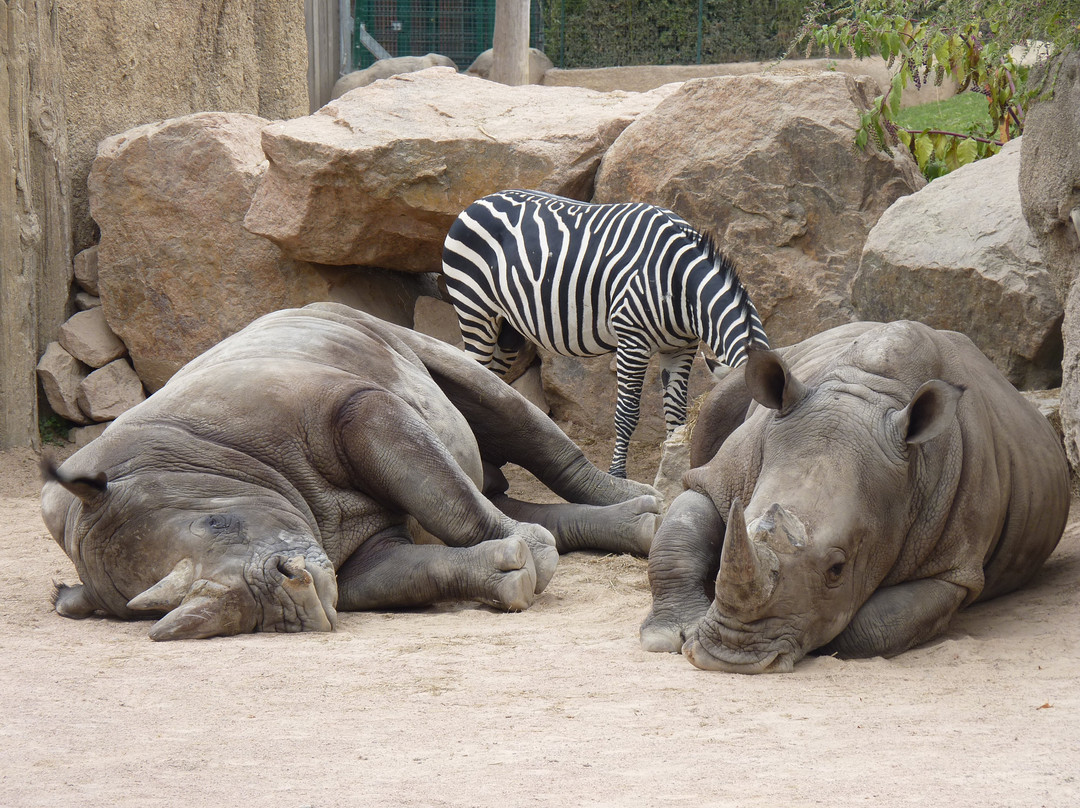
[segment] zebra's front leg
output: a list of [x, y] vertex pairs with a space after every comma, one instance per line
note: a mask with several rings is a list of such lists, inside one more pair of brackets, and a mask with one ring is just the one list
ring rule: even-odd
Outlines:
[[619, 341], [616, 352], [617, 396], [615, 418], [616, 441], [609, 472], [612, 476], [626, 478], [626, 465], [629, 443], [638, 423], [640, 414], [640, 399], [650, 354], [647, 348], [635, 343]]
[[660, 354], [661, 380], [664, 392], [663, 399], [667, 435], [670, 436], [674, 429], [686, 423], [688, 383], [692, 365], [697, 351], [697, 345], [676, 351]]

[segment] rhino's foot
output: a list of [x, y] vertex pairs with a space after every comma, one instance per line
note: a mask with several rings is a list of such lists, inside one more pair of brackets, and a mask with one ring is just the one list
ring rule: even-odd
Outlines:
[[535, 581], [534, 594], [540, 594], [546, 587], [554, 575], [558, 562], [559, 551], [556, 546], [555, 538], [549, 530], [537, 524], [521, 522], [514, 527], [509, 538], [519, 538], [525, 542], [531, 556], [531, 560], [535, 575]]
[[619, 554], [626, 553], [642, 557], [648, 557], [654, 536], [661, 520], [661, 498], [646, 494], [617, 504], [599, 507], [578, 506], [560, 521], [560, 528], [556, 532], [559, 551], [563, 553], [577, 550], [590, 549]]
[[673, 653], [681, 653], [689, 628], [682, 622], [670, 616], [666, 616], [653, 611], [648, 616], [641, 626], [640, 633], [640, 641], [642, 649], [650, 652]]
[[500, 610], [520, 611], [529, 607], [533, 602], [537, 588], [537, 579], [533, 553], [525, 538], [517, 536], [504, 539], [483, 542], [472, 549], [478, 554], [480, 575], [477, 590], [473, 595], [478, 600]]
[[605, 507], [602, 516], [607, 521], [598, 532], [600, 541], [604, 544], [601, 548], [613, 552], [628, 553], [646, 558], [650, 551], [653, 539], [661, 521], [662, 498], [651, 495], [643, 495], [619, 504]]
[[52, 597], [52, 602], [57, 613], [63, 616], [75, 619], [85, 618], [93, 614], [98, 608], [90, 600], [83, 585], [70, 586], [54, 580], [54, 591]]

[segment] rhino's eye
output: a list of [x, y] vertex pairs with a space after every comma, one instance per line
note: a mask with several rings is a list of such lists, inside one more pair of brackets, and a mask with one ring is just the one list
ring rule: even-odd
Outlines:
[[225, 516], [217, 514], [207, 516], [207, 524], [212, 530], [221, 531], [227, 527], [228, 521]]
[[842, 579], [846, 563], [844, 559], [834, 556], [829, 560], [833, 562], [825, 569], [825, 581], [827, 586], [834, 587], [838, 585]]

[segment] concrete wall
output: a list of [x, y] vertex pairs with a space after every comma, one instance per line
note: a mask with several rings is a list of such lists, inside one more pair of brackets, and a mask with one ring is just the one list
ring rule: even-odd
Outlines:
[[0, 10], [0, 204], [0, 446], [37, 445], [37, 360], [69, 312], [72, 255], [95, 242], [96, 228], [89, 214], [86, 180], [99, 141], [134, 126], [199, 111], [249, 112], [269, 118], [294, 118], [308, 113], [307, 64], [304, 0], [176, 0], [165, 9], [152, 0], [9, 0]]

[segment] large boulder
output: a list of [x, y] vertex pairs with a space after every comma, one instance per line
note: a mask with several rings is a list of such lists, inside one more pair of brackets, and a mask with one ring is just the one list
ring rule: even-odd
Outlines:
[[714, 234], [722, 251], [734, 260], [775, 345], [785, 345], [854, 318], [849, 294], [867, 233], [891, 202], [922, 187], [926, 183], [908, 154], [855, 150], [853, 143], [862, 108], [879, 92], [871, 80], [838, 73], [728, 76], [687, 81], [674, 94], [629, 126], [607, 152], [596, 178], [595, 202], [646, 201], [674, 209], [696, 226]]
[[294, 259], [329, 264], [358, 264], [418, 272], [438, 271], [443, 240], [454, 218], [474, 199], [505, 187], [538, 189], [587, 200], [601, 156], [624, 128], [641, 113], [651, 109], [672, 91], [664, 88], [648, 93], [600, 93], [576, 88], [508, 87], [437, 67], [393, 77], [349, 93], [307, 117], [273, 124], [262, 130], [262, 143], [270, 164], [244, 221], [248, 229], [273, 241]]
[[398, 301], [388, 310], [375, 306], [377, 315], [409, 326], [417, 282], [392, 275], [319, 267], [284, 256], [274, 244], [244, 229], [242, 222], [266, 165], [259, 134], [268, 121], [248, 114], [202, 113], [141, 126], [102, 141], [90, 178], [92, 212], [102, 231], [98, 255], [98, 281], [105, 318], [128, 348], [136, 370], [148, 390], [154, 392], [183, 364], [264, 313], [321, 300], [334, 300], [371, 311], [370, 300]]
[[176, 0], [164, 8], [155, 0], [73, 0], [53, 6], [54, 25], [58, 26], [64, 51], [63, 79], [74, 194], [73, 202], [77, 247], [81, 249], [93, 241], [86, 186], [97, 144], [107, 137], [140, 124], [210, 110], [250, 113], [270, 119], [294, 117], [309, 112], [307, 73], [308, 48], [303, 4], [294, 0], [236, 0], [208, 3], [203, 0]]
[[[1025, 132], [1022, 142], [1019, 188], [1023, 212], [1055, 283], [1055, 287], [1064, 300], [1062, 379], [1060, 417], [1067, 454], [1074, 469], [1080, 466], [1080, 285], [1075, 282], [1080, 272], [1080, 53], [1071, 52], [1034, 71], [1030, 81], [1039, 83], [1044, 77], [1053, 84], [1052, 95], [1031, 105], [1025, 120]], [[1041, 73], [1048, 68], [1049, 76]]]
[[1017, 181], [1021, 162], [1021, 143], [1015, 140], [994, 157], [965, 166], [898, 201], [884, 213], [867, 238], [860, 268], [853, 286], [853, 304], [861, 319], [886, 321], [904, 319], [919, 320], [935, 328], [959, 331], [971, 338], [1013, 384], [1024, 389], [1041, 389], [1058, 386], [1061, 374], [1061, 307], [1050, 273], [1022, 213]]
[[[561, 356], [545, 350], [539, 350], [542, 360], [542, 384], [553, 417], [559, 422], [572, 424], [604, 440], [614, 441], [614, 422], [617, 393], [617, 378], [615, 368], [615, 354], [586, 358]], [[658, 361], [654, 358], [650, 363], [640, 399], [640, 419], [633, 439], [652, 443], [661, 442], [666, 436], [666, 427], [662, 401], [663, 393]], [[714, 379], [699, 351], [692, 367], [688, 390], [688, 401], [693, 401], [708, 392], [714, 384]]]
[[350, 72], [337, 80], [332, 89], [331, 100], [338, 98], [351, 90], [366, 86], [378, 80], [401, 74], [419, 71], [430, 67], [441, 66], [457, 69], [456, 64], [448, 57], [432, 53], [422, 56], [403, 56], [380, 59], [365, 69]]
[[1032, 104], [1026, 116], [1019, 177], [1019, 192], [1024, 216], [1047, 262], [1048, 268], [1063, 299], [1080, 271], [1080, 53], [1072, 52], [1037, 69], [1031, 80], [1036, 84], [1043, 80], [1052, 83], [1053, 93], [1046, 99]]

